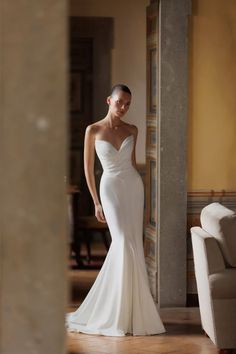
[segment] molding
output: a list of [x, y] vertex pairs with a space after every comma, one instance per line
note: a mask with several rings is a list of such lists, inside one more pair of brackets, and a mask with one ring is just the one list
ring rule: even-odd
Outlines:
[[188, 214], [200, 214], [201, 210], [207, 205], [214, 202], [218, 202], [228, 208], [236, 211], [236, 190], [227, 190], [221, 189], [223, 190], [197, 190], [189, 191], [187, 194], [188, 199], [187, 204], [187, 210]]

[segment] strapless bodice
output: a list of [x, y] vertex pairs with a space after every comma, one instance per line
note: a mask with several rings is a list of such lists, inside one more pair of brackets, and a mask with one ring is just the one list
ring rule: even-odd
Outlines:
[[110, 142], [105, 140], [101, 140], [95, 139], [95, 146], [96, 152], [99, 158], [103, 168], [104, 173], [109, 174], [113, 174], [122, 173], [131, 169], [133, 169], [132, 160], [131, 155], [132, 157], [133, 143], [134, 139], [133, 135], [128, 135], [123, 141], [118, 151]]

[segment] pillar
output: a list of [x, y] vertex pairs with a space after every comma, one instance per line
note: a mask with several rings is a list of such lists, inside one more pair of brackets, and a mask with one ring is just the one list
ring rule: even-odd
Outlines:
[[60, 354], [65, 353], [65, 340], [64, 315], [67, 299], [66, 260], [67, 255], [66, 236], [66, 199], [64, 177], [66, 173], [67, 117], [66, 97], [67, 85], [66, 78], [67, 70], [66, 25], [67, 17], [65, 0], [15, 1], [1, 0], [0, 7], [0, 157], [1, 163], [0, 196], [1, 231], [0, 236], [0, 353], [5, 354]]

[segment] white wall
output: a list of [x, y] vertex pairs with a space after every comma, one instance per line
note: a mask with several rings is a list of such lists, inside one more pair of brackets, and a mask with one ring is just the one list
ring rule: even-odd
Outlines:
[[112, 52], [112, 85], [119, 83], [123, 83], [129, 86], [133, 95], [132, 105], [127, 115], [124, 119], [130, 123], [138, 126], [139, 132], [139, 136], [136, 150], [138, 163], [145, 163], [145, 148], [146, 126], [145, 120], [146, 110], [146, 7], [149, 3], [149, 0], [120, 0], [115, 2], [108, 0], [70, 0], [70, 16], [85, 16], [114, 17], [114, 48]]

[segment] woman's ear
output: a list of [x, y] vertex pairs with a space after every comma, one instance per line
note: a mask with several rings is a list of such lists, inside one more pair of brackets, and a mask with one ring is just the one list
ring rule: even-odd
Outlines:
[[107, 104], [110, 105], [111, 97], [112, 96], [108, 96], [107, 99]]

